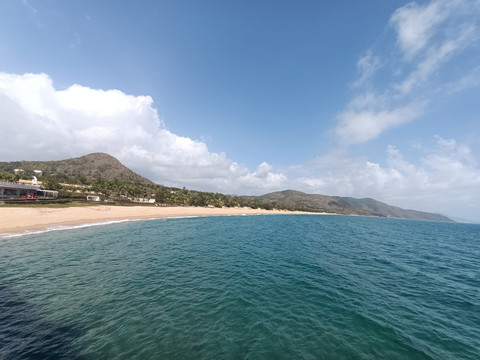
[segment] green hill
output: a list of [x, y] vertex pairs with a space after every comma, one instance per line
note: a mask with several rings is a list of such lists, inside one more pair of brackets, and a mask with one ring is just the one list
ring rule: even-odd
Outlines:
[[104, 180], [115, 179], [121, 182], [128, 182], [146, 184], [153, 184], [153, 182], [137, 174], [122, 164], [115, 158], [105, 153], [93, 153], [85, 156], [57, 161], [28, 161], [0, 162], [0, 169], [12, 173], [14, 169], [22, 169], [24, 172], [24, 177], [34, 175], [33, 170], [39, 170], [43, 172], [44, 177], [54, 176], [65, 177], [77, 183], [83, 183], [95, 180]]
[[343, 214], [373, 216], [436, 221], [454, 221], [443, 215], [412, 210], [407, 210], [397, 207], [389, 205], [373, 199], [357, 199], [349, 197], [326, 196], [319, 194], [307, 194], [299, 191], [291, 190], [284, 190], [286, 191], [275, 192], [260, 196], [255, 198], [264, 201], [270, 201], [282, 206], [299, 210], [317, 212], [322, 212]]
[[439, 214], [423, 212], [420, 211], [403, 209], [399, 207], [391, 206], [385, 203], [369, 198], [359, 199], [348, 197], [334, 197], [344, 201], [356, 207], [371, 211], [375, 213], [381, 214], [382, 216], [395, 218], [414, 219], [424, 220], [439, 221], [453, 221], [445, 216]]
[[376, 214], [369, 210], [358, 208], [342, 200], [333, 197], [317, 194], [308, 194], [294, 190], [283, 190], [285, 191], [275, 192], [256, 197], [255, 198], [261, 201], [267, 201], [274, 202], [279, 206], [301, 211], [333, 213], [355, 215], [375, 216]]

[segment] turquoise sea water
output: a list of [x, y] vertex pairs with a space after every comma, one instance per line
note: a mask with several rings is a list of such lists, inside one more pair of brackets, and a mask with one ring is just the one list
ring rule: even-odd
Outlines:
[[155, 220], [60, 231], [0, 240], [0, 359], [369, 359], [480, 359], [480, 225], [472, 225], [342, 216], [269, 215]]

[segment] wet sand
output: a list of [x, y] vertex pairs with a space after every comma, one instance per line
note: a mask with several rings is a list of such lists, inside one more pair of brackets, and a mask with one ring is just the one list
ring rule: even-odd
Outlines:
[[302, 212], [292, 212], [281, 210], [271, 210], [244, 208], [218, 208], [196, 207], [172, 207], [118, 206], [101, 205], [99, 206], [92, 206], [57, 208], [37, 207], [0, 207], [0, 236], [8, 234], [19, 234], [47, 230], [53, 227], [64, 226], [71, 226], [114, 221], [144, 219], [150, 219], [174, 217], [247, 215], [270, 214], [307, 214]]

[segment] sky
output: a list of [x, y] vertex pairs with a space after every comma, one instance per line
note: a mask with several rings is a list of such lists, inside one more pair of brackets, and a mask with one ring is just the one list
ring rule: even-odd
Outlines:
[[374, 198], [392, 205], [480, 221], [480, 0], [434, 0], [430, 1], [368, 0], [309, 1], [253, 0], [232, 1], [208, 0], [135, 1], [7, 0], [0, 2], [0, 161], [37, 160], [59, 160], [95, 152], [107, 152], [138, 173], [163, 185], [240, 195], [256, 195], [287, 189], [330, 195]]

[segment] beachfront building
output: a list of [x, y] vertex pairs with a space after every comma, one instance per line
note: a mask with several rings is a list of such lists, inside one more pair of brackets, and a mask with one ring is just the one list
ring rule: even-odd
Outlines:
[[155, 199], [153, 198], [137, 198], [131, 199], [129, 198], [132, 202], [137, 203], [144, 203], [153, 204], [155, 203]]
[[99, 202], [101, 201], [101, 197], [98, 195], [87, 195], [86, 200], [89, 201]]
[[33, 179], [29, 180], [25, 179], [20, 179], [16, 182], [20, 184], [30, 185], [34, 185], [38, 186], [42, 185], [42, 182], [35, 179], [37, 178], [35, 177], [34, 176], [35, 180]]
[[37, 185], [26, 184], [7, 182], [0, 182], [0, 198], [17, 198], [28, 197], [49, 198], [53, 198], [58, 197], [58, 191], [46, 190]]

